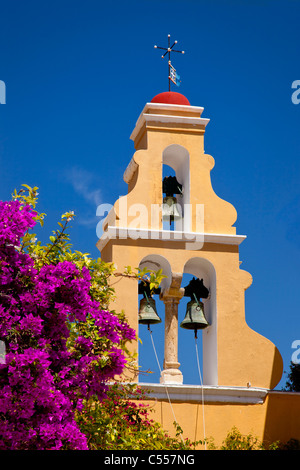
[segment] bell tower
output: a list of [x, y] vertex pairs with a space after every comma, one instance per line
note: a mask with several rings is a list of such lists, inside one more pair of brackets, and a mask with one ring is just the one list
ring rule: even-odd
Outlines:
[[[204, 151], [204, 136], [209, 119], [203, 117], [203, 108], [191, 105], [186, 97], [181, 94], [169, 91], [159, 94], [144, 106], [131, 135], [135, 151], [124, 173], [124, 179], [128, 186], [128, 194], [119, 198], [103, 222], [103, 233], [97, 244], [103, 260], [114, 263], [120, 273], [128, 266], [160, 270], [165, 276], [157, 293], [164, 304], [164, 317], [158, 318], [151, 294], [143, 291], [144, 297], [143, 305], [139, 306], [138, 298], [139, 290], [138, 283], [129, 278], [120, 277], [112, 282], [116, 293], [116, 301], [110, 308], [119, 311], [123, 310], [131, 326], [138, 332], [142, 323], [159, 323], [157, 327], [164, 327], [164, 363], [160, 381], [164, 383], [183, 384], [184, 380], [178, 360], [178, 328], [183, 327], [191, 330], [191, 336], [201, 329], [203, 333], [203, 385], [242, 387], [252, 386], [273, 389], [280, 380], [282, 372], [282, 359], [275, 345], [247, 326], [245, 315], [245, 291], [252, 283], [251, 275], [240, 268], [239, 247], [246, 237], [236, 233], [235, 223], [237, 216], [235, 208], [228, 202], [216, 195], [212, 187], [210, 173], [214, 166], [214, 158]], [[190, 297], [185, 319], [178, 319], [178, 306], [184, 296]], [[182, 276], [188, 272], [194, 278], [188, 286], [182, 286]], [[167, 166], [171, 172], [170, 176], [164, 177], [164, 170]]]

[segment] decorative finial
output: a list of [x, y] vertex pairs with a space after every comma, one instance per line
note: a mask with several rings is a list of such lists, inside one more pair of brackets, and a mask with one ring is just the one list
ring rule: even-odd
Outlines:
[[172, 66], [171, 61], [171, 52], [175, 52], [183, 54], [186, 52], [173, 49], [173, 47], [177, 44], [177, 40], [176, 39], [171, 47], [170, 45], [170, 33], [168, 36], [168, 48], [161, 47], [154, 44], [154, 48], [163, 49], [161, 50], [167, 51], [162, 55], [162, 59], [163, 58], [168, 54], [169, 77], [168, 75], [169, 82], [169, 92], [171, 88], [171, 81], [178, 86], [180, 85], [180, 76], [176, 73], [176, 69]]

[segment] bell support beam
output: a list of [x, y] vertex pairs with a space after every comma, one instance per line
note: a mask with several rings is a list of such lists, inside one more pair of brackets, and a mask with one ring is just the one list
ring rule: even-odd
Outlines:
[[179, 369], [180, 365], [178, 361], [178, 305], [184, 294], [184, 289], [180, 287], [182, 279], [182, 274], [177, 273], [173, 273], [170, 287], [161, 293], [160, 297], [165, 305], [165, 332], [164, 355], [164, 359], [163, 370], [161, 374], [160, 382], [168, 384], [183, 384], [183, 375]]

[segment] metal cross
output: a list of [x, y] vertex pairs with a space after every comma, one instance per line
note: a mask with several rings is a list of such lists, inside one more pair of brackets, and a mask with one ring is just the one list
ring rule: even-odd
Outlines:
[[163, 59], [168, 53], [169, 77], [169, 90], [170, 92], [171, 84], [171, 52], [175, 52], [184, 54], [186, 52], [173, 49], [173, 47], [177, 44], [177, 40], [176, 39], [171, 47], [170, 44], [170, 33], [168, 36], [168, 48], [160, 47], [156, 45], [153, 47], [156, 48], [161, 49], [166, 51], [162, 56]]

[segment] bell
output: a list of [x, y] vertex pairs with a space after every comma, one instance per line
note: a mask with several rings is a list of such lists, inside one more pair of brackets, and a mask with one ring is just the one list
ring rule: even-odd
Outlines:
[[176, 197], [172, 196], [167, 196], [163, 198], [162, 215], [162, 219], [165, 220], [172, 222], [172, 221], [181, 219], [181, 215], [178, 210]]
[[198, 300], [192, 300], [188, 302], [186, 310], [186, 315], [183, 321], [181, 322], [180, 327], [185, 329], [194, 330], [195, 334], [198, 329], [203, 329], [210, 325], [208, 323], [204, 313], [204, 306], [202, 302]]
[[139, 309], [138, 320], [140, 324], [148, 324], [146, 325], [161, 323], [161, 320], [157, 313], [155, 304], [155, 300], [152, 297], [146, 298], [145, 297], [140, 300], [140, 305]]
[[166, 176], [163, 180], [162, 188], [163, 192], [164, 193], [168, 196], [171, 196], [175, 194], [181, 194], [183, 193], [183, 189], [181, 184], [177, 181], [176, 176]]

